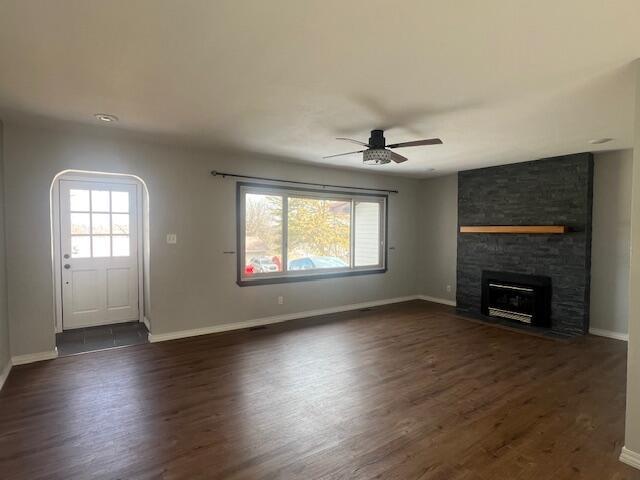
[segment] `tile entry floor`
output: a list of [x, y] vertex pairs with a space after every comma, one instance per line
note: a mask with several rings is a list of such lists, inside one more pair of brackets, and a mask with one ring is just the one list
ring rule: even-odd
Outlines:
[[64, 356], [122, 346], [136, 345], [148, 343], [148, 331], [143, 322], [128, 322], [108, 325], [75, 329], [56, 334], [56, 342], [59, 356]]

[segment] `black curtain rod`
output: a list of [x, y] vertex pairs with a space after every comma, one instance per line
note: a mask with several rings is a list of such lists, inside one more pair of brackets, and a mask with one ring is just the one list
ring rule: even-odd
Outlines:
[[398, 193], [400, 192], [398, 190], [394, 190], [370, 188], [336, 185], [296, 181], [262, 177], [250, 176], [221, 172], [215, 171], [211, 171], [211, 175], [215, 176], [230, 177], [242, 178], [254, 180], [258, 180], [293, 184], [306, 185], [319, 186], [324, 188], [328, 187], [333, 188], [341, 188], [345, 189], [369, 191], [375, 192]]

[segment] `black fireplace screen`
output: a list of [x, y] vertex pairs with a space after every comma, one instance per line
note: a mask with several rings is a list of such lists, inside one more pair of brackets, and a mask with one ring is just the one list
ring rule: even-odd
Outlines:
[[535, 310], [535, 291], [533, 288], [497, 283], [489, 283], [489, 315], [494, 316], [500, 316], [529, 323], [531, 323]]
[[540, 326], [550, 326], [550, 305], [551, 285], [550, 278], [539, 276], [516, 274], [504, 272], [494, 272], [484, 271], [482, 281], [482, 310], [483, 314], [494, 317], [499, 317]]

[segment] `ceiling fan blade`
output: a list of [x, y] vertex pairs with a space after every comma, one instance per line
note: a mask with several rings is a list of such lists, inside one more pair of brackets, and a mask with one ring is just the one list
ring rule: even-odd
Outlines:
[[402, 163], [408, 160], [407, 158], [394, 152], [389, 150], [391, 154], [391, 160], [392, 160], [397, 163]]
[[342, 137], [338, 137], [337, 140], [342, 140], [357, 144], [363, 146], [370, 147], [370, 145], [366, 143], [356, 140]]
[[429, 139], [414, 141], [397, 143], [395, 144], [387, 145], [388, 148], [395, 148], [408, 147], [417, 146], [432, 145], [443, 144], [442, 140], [438, 138], [432, 138], [434, 139]]
[[364, 152], [364, 150], [362, 150], [358, 151], [350, 152], [332, 155], [326, 156], [321, 157], [324, 159], [336, 157], [353, 154], [360, 153]]

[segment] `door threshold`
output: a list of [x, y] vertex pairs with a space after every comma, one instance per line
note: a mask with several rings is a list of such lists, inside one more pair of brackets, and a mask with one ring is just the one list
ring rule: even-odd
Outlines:
[[74, 356], [78, 356], [82, 355], [102, 352], [107, 351], [124, 349], [133, 347], [141, 345], [150, 344], [147, 340], [146, 342], [127, 345], [122, 345], [109, 347], [93, 350], [89, 350], [72, 353], [62, 353], [58, 355], [58, 359], [59, 358]]

